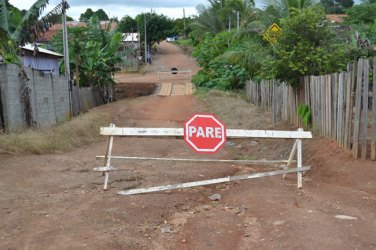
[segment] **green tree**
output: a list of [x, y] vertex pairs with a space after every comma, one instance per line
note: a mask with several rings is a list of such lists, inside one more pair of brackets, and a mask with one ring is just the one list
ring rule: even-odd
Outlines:
[[369, 3], [371, 4], [365, 3], [361, 3], [363, 4], [356, 5], [346, 11], [346, 15], [347, 13], [348, 17], [346, 20], [349, 24], [370, 24], [375, 22], [376, 20], [376, 3]]
[[213, 34], [216, 34], [223, 31], [228, 29], [229, 27], [232, 28], [236, 27], [237, 17], [237, 11], [239, 14], [239, 23], [243, 26], [245, 25], [247, 20], [253, 15], [254, 1], [252, 0], [208, 0], [210, 6], [201, 5], [197, 6], [197, 11], [199, 14], [195, 19], [192, 24], [193, 32], [197, 37], [201, 37], [203, 33], [209, 32]]
[[316, 4], [315, 0], [264, 0], [264, 2], [267, 7], [267, 11], [274, 15], [278, 18], [288, 17], [289, 16], [297, 10], [301, 10]]
[[[193, 22], [193, 18], [189, 17], [184, 18], [186, 19], [182, 18], [178, 18], [173, 20], [174, 28], [174, 29], [173, 33], [176, 34], [188, 36], [188, 34], [192, 31], [191, 24]], [[185, 22], [185, 25], [184, 24]], [[185, 30], [184, 28], [185, 27]]]
[[86, 9], [86, 11], [80, 15], [79, 21], [80, 21], [84, 22], [89, 20], [94, 14], [93, 10], [91, 8], [87, 8], [89, 9]]
[[[96, 86], [100, 89], [100, 93], [104, 102], [108, 102], [112, 100], [112, 96], [110, 95], [112, 87], [115, 83], [113, 79], [113, 75], [117, 71], [116, 64], [122, 61], [121, 57], [122, 55], [118, 50], [121, 44], [122, 34], [119, 32], [109, 31], [110, 23], [106, 29], [101, 29], [99, 18], [95, 15], [88, 20], [87, 27], [77, 27], [69, 28], [68, 32], [69, 40], [69, 50], [72, 74], [81, 87], [92, 86]], [[53, 39], [53, 45], [56, 50], [60, 52], [63, 50], [63, 45], [61, 39], [61, 34], [57, 34]]]
[[357, 47], [358, 51], [356, 56], [358, 57], [362, 56], [371, 57], [376, 55], [375, 45], [376, 43], [376, 3], [361, 3], [363, 4], [356, 5], [346, 11], [348, 16], [346, 19], [346, 23], [352, 26], [351, 38], [352, 44]]
[[345, 13], [346, 9], [350, 8], [354, 5], [354, 1], [352, 0], [320, 0], [320, 4], [325, 8], [326, 13], [333, 14], [341, 14]]
[[118, 24], [117, 29], [119, 32], [126, 33], [136, 32], [138, 29], [136, 20], [131, 17], [127, 15], [123, 17]]
[[243, 37], [237, 36], [233, 39], [241, 40], [236, 44], [235, 44], [223, 54], [218, 57], [217, 60], [222, 60], [232, 65], [238, 65], [245, 69], [247, 74], [246, 73], [247, 79], [261, 80], [260, 76], [262, 68], [262, 62], [268, 58], [270, 54], [270, 48], [268, 48], [262, 40], [262, 38], [260, 35], [253, 33], [255, 34], [249, 34]]
[[281, 20], [281, 24], [283, 32], [277, 43], [273, 48], [273, 60], [264, 61], [263, 77], [276, 78], [286, 81], [293, 86], [298, 87], [300, 82], [301, 76], [308, 75], [320, 75], [339, 71], [344, 69], [349, 60], [346, 53], [345, 45], [336, 40], [334, 35], [331, 30], [326, 24], [325, 14], [322, 8], [316, 6], [312, 6], [300, 11], [293, 12], [290, 17], [285, 18]]
[[80, 15], [79, 21], [86, 22], [93, 16], [96, 14], [100, 21], [108, 21], [109, 19], [108, 15], [107, 15], [103, 9], [98, 9], [98, 10], [94, 12], [91, 8], [87, 8], [85, 12]]
[[167, 37], [172, 34], [174, 28], [173, 23], [171, 19], [163, 15], [158, 15], [154, 13], [143, 13], [138, 15], [137, 15], [135, 19], [137, 23], [138, 29], [141, 35], [141, 39], [143, 42], [145, 37], [144, 26], [144, 22], [146, 19], [146, 28], [147, 36], [146, 34], [147, 41], [147, 45], [151, 47], [154, 43], [158, 43], [163, 40]]
[[225, 53], [232, 48], [237, 47], [239, 41], [233, 38], [234, 33], [232, 32], [225, 31], [214, 35], [206, 33], [203, 40], [194, 50], [193, 55], [196, 59], [201, 69], [198, 74], [194, 76], [193, 81], [198, 87], [223, 89], [227, 90], [232, 89], [238, 89], [244, 87], [244, 83], [248, 75], [247, 70], [242, 64], [234, 63], [230, 60], [221, 57], [223, 53]]
[[107, 15], [103, 9], [99, 9], [93, 14], [96, 14], [97, 15], [99, 20], [102, 21], [108, 21], [109, 19], [108, 15]]

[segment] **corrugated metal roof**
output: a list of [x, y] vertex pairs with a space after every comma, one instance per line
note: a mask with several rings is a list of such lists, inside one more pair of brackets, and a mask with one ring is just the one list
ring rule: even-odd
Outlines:
[[138, 42], [138, 33], [124, 33], [122, 34], [123, 36], [123, 42]]
[[[38, 48], [38, 53], [42, 53], [55, 56], [58, 57], [64, 57], [63, 55], [50, 50], [39, 47]], [[27, 45], [20, 47], [23, 49], [31, 51], [34, 51], [35, 46], [31, 44], [25, 44]]]

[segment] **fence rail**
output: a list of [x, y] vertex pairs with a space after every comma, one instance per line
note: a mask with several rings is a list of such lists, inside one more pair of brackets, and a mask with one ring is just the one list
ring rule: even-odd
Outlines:
[[72, 86], [71, 99], [72, 111], [72, 115], [75, 116], [83, 112], [85, 112], [92, 108], [103, 104], [103, 101], [100, 95], [98, 88], [92, 87], [87, 87], [81, 88], [77, 86]]
[[295, 89], [285, 83], [274, 80], [264, 80], [259, 83], [252, 81], [248, 81], [246, 85], [247, 94], [251, 102], [265, 111], [271, 111], [273, 122], [282, 121], [287, 121], [297, 126], [302, 126], [303, 122], [298, 113], [299, 105], [306, 105], [310, 108], [311, 116], [311, 125], [313, 130], [320, 135], [335, 139], [341, 147], [352, 150], [354, 158], [371, 159], [376, 161], [376, 58], [371, 59], [360, 59], [356, 65], [349, 65], [347, 72], [336, 73], [328, 75], [304, 77], [303, 82], [300, 89]]
[[123, 58], [123, 63], [116, 64], [116, 66], [119, 70], [121, 72], [135, 72], [139, 71], [140, 64], [139, 60], [135, 58], [131, 59]]

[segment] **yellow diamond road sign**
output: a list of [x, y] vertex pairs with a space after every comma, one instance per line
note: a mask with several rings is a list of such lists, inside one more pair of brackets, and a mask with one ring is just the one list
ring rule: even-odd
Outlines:
[[278, 38], [282, 33], [282, 30], [277, 24], [273, 23], [263, 34], [264, 39], [268, 41], [272, 44], [275, 44], [277, 42]]

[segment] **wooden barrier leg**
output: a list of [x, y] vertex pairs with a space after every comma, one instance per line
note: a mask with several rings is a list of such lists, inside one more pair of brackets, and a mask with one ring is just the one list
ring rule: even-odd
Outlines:
[[[293, 159], [295, 156], [297, 148], [297, 141], [295, 141], [292, 149], [290, 153], [290, 155], [288, 159], [287, 165], [283, 168], [286, 170], [290, 167], [291, 167], [291, 165], [293, 161]], [[287, 178], [286, 177], [286, 174], [283, 174], [283, 179]]]
[[[297, 147], [297, 169], [302, 168], [302, 141], [301, 139], [297, 139], [296, 141]], [[300, 170], [297, 175], [297, 186], [300, 190], [302, 187], [302, 180], [303, 174]], [[302, 127], [301, 129], [300, 127], [299, 131], [303, 131]]]
[[[113, 142], [114, 137], [112, 136], [110, 136], [108, 142], [108, 144], [106, 150], [105, 161], [105, 165], [106, 167], [110, 167], [111, 161], [111, 156], [112, 152]], [[104, 190], [106, 190], [108, 189], [108, 185], [109, 173], [110, 172], [106, 171], [104, 173], [105, 180], [104, 178]], [[115, 127], [115, 125], [111, 123], [110, 126], [111, 127]]]
[[[106, 166], [108, 157], [109, 148], [111, 137], [112, 136], [108, 136], [107, 142], [106, 145], [106, 151], [104, 156], [103, 165], [104, 166]], [[105, 172], [102, 172], [102, 176], [105, 176]]]

